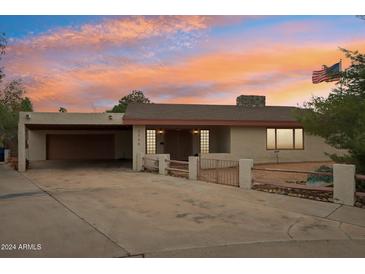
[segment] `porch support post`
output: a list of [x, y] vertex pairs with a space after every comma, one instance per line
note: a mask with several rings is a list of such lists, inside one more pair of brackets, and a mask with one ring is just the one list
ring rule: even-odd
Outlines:
[[251, 159], [240, 159], [239, 162], [239, 186], [242, 188], [247, 189], [251, 189], [252, 187], [252, 174], [253, 160]]
[[168, 160], [170, 160], [170, 154], [159, 154], [158, 156], [159, 170], [159, 174], [162, 175], [166, 175], [168, 174], [168, 170], [165, 168], [169, 167], [169, 163], [165, 161]]
[[189, 173], [189, 179], [192, 180], [197, 180], [198, 174], [198, 157], [194, 156], [189, 156], [189, 163], [188, 167]]
[[136, 155], [136, 159], [135, 161], [136, 165], [134, 169], [133, 167], [133, 170], [138, 171], [142, 171], [144, 167], [144, 160], [145, 154], [140, 152], [139, 151]]
[[26, 170], [26, 130], [24, 122], [22, 122], [23, 114], [22, 116], [23, 112], [20, 116], [19, 120], [18, 129], [18, 171], [21, 172], [25, 172]]
[[343, 204], [345, 205], [354, 206], [355, 202], [356, 183], [355, 178], [355, 169], [356, 169], [355, 165], [337, 164], [333, 164], [333, 199], [335, 203]]
[[[141, 169], [142, 162], [137, 159], [140, 156], [145, 154], [145, 145], [146, 139], [145, 126], [138, 125], [134, 125], [133, 128], [133, 170], [138, 171], [142, 170]], [[139, 156], [137, 155], [140, 154]]]

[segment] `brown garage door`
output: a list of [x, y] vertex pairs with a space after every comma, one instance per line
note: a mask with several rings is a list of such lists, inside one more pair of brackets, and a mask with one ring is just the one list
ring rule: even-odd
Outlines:
[[88, 135], [84, 134], [59, 134], [55, 135], [51, 135], [47, 135], [47, 160], [65, 160], [72, 159], [77, 160], [106, 159], [114, 159], [114, 134], [92, 134]]

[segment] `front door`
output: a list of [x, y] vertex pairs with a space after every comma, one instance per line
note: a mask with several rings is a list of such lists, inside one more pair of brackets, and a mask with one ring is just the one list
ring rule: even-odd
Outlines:
[[183, 129], [185, 130], [166, 130], [165, 141], [165, 153], [166, 153], [170, 154], [170, 158], [176, 160], [188, 160], [188, 157], [192, 155], [192, 132], [191, 134], [190, 130], [187, 130]]

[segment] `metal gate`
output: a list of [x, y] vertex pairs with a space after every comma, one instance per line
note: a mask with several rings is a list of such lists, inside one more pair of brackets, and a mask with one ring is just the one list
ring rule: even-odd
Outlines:
[[220, 184], [232, 186], [239, 187], [239, 162], [235, 160], [206, 159], [199, 157], [198, 164], [198, 179], [204, 181]]

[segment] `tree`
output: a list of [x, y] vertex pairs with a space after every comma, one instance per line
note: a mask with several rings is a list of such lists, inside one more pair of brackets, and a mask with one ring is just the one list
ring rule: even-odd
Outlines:
[[62, 113], [66, 113], [67, 111], [67, 109], [63, 107], [60, 107], [58, 111]]
[[[17, 150], [17, 129], [20, 111], [33, 111], [32, 101], [27, 97], [25, 97], [25, 89], [23, 85], [21, 80], [14, 80], [9, 82], [4, 85], [0, 86], [0, 146], [4, 146], [11, 149], [14, 154]], [[7, 43], [4, 33], [0, 33], [0, 62], [1, 60], [1, 56], [5, 54], [5, 51]], [[3, 68], [0, 66], [0, 84], [4, 84], [2, 82], [5, 76], [3, 72]]]
[[1, 103], [9, 107], [11, 111], [17, 112], [22, 111], [33, 111], [33, 107], [31, 102], [29, 98], [28, 97], [24, 97], [25, 92], [25, 88], [21, 80], [13, 80], [5, 85], [5, 87], [0, 92], [0, 103]]
[[24, 97], [21, 102], [20, 110], [22, 111], [31, 112], [33, 111], [33, 105], [30, 99], [31, 98], [25, 97]]
[[[5, 50], [7, 43], [5, 36], [5, 34], [4, 33], [0, 33], [0, 61], [2, 56], [3, 55], [5, 54]], [[0, 82], [1, 84], [2, 80], [5, 76], [4, 72], [3, 74], [3, 69], [4, 68], [0, 67]]]
[[20, 111], [33, 111], [33, 107], [30, 99], [24, 96], [25, 92], [25, 89], [20, 80], [15, 80], [5, 85], [5, 86], [0, 92], [0, 143], [1, 145], [11, 149], [13, 152], [17, 152], [17, 129]]
[[13, 112], [5, 105], [0, 103], [0, 147], [10, 148], [12, 145], [11, 146], [12, 141], [16, 135], [16, 128], [14, 125], [18, 124], [17, 123], [17, 117], [14, 112]]
[[310, 101], [305, 104], [305, 109], [298, 112], [298, 118], [305, 128], [308, 133], [323, 137], [327, 143], [338, 149], [343, 149], [348, 152], [344, 155], [330, 154], [329, 156], [336, 162], [355, 164], [358, 172], [365, 172], [365, 55], [358, 52], [341, 49], [350, 60], [351, 66], [341, 73], [341, 78], [327, 98], [319, 97], [313, 97]]
[[119, 104], [115, 105], [112, 109], [107, 111], [108, 112], [120, 113], [124, 113], [129, 103], [151, 103], [150, 99], [146, 97], [145, 96], [143, 92], [138, 90], [133, 90], [127, 95], [123, 97], [119, 100]]

